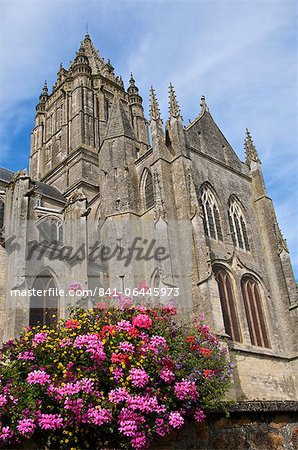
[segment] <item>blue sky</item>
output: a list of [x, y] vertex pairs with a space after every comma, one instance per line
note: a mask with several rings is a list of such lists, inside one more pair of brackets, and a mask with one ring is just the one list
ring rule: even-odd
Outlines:
[[0, 165], [14, 170], [26, 167], [29, 155], [30, 133], [33, 124], [35, 108], [44, 80], [47, 79], [50, 86], [54, 83], [60, 62], [67, 67], [84, 36], [87, 22], [92, 40], [105, 58], [110, 58], [117, 74], [121, 74], [126, 84], [132, 70], [144, 101], [144, 107], [148, 115], [149, 87], [154, 84], [164, 119], [167, 119], [167, 91], [170, 80], [174, 84], [186, 124], [198, 114], [201, 94], [205, 95], [213, 117], [241, 159], [244, 159], [243, 144], [246, 126], [250, 129], [261, 158], [269, 196], [274, 200], [280, 226], [289, 246], [296, 275], [298, 279], [298, 225], [297, 80], [297, 0], [194, 0], [190, 1], [150, 0], [115, 0], [62, 0], [58, 1], [0, 0], [1, 13], [0, 28]]

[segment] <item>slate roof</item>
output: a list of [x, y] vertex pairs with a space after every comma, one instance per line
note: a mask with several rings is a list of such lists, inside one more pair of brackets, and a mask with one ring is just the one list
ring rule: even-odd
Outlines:
[[[31, 185], [36, 184], [38, 187], [36, 191], [38, 193], [46, 197], [51, 198], [57, 201], [65, 203], [66, 202], [66, 198], [62, 195], [58, 189], [53, 186], [40, 182], [41, 181], [32, 180]], [[12, 171], [8, 169], [1, 167], [0, 168], [0, 181], [2, 181], [6, 183], [10, 182], [15, 172]]]
[[9, 182], [14, 174], [14, 172], [8, 169], [1, 167], [0, 168], [0, 181], [3, 181], [7, 183]]

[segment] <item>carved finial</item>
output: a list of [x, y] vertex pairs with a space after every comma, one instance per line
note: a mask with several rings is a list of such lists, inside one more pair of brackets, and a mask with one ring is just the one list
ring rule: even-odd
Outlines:
[[45, 80], [42, 92], [42, 95], [47, 96], [48, 96], [48, 92], [47, 81]]
[[260, 162], [257, 151], [254, 144], [250, 133], [248, 129], [246, 129], [246, 136], [244, 145], [245, 149], [246, 159], [246, 163], [249, 164], [253, 161], [256, 162]]
[[150, 118], [151, 122], [153, 120], [157, 121], [162, 119], [161, 118], [158, 101], [157, 100], [155, 92], [152, 86], [151, 85], [150, 96]]
[[134, 86], [135, 84], [135, 80], [133, 76], [133, 73], [131, 72], [130, 80], [129, 81], [131, 86]]
[[173, 85], [170, 82], [169, 91], [169, 111], [171, 116], [175, 118], [180, 118], [182, 119], [180, 112], [180, 110], [176, 95]]
[[89, 23], [87, 22], [85, 26], [85, 28], [86, 32], [85, 37], [89, 37]]
[[200, 104], [201, 108], [201, 112], [209, 111], [209, 109], [207, 105], [205, 96], [203, 94], [201, 97], [201, 102]]

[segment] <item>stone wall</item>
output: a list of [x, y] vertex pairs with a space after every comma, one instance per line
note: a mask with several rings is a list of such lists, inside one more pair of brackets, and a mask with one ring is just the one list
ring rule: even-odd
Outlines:
[[246, 449], [253, 450], [293, 450], [298, 448], [298, 417], [297, 410], [298, 402], [249, 402], [235, 405], [228, 419], [221, 413], [210, 413], [205, 423], [201, 424], [190, 423], [181, 430], [173, 433], [167, 437], [159, 440], [152, 446], [152, 450], [184, 450], [188, 449], [197, 450], [242, 450]]

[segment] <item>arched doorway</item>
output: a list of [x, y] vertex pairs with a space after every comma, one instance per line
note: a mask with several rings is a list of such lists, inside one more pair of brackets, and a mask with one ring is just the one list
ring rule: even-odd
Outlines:
[[43, 271], [36, 277], [32, 286], [33, 294], [30, 299], [30, 309], [29, 324], [30, 326], [43, 325], [49, 325], [57, 322], [58, 309], [59, 297], [57, 294], [57, 287], [55, 281], [53, 277], [49, 271]]

